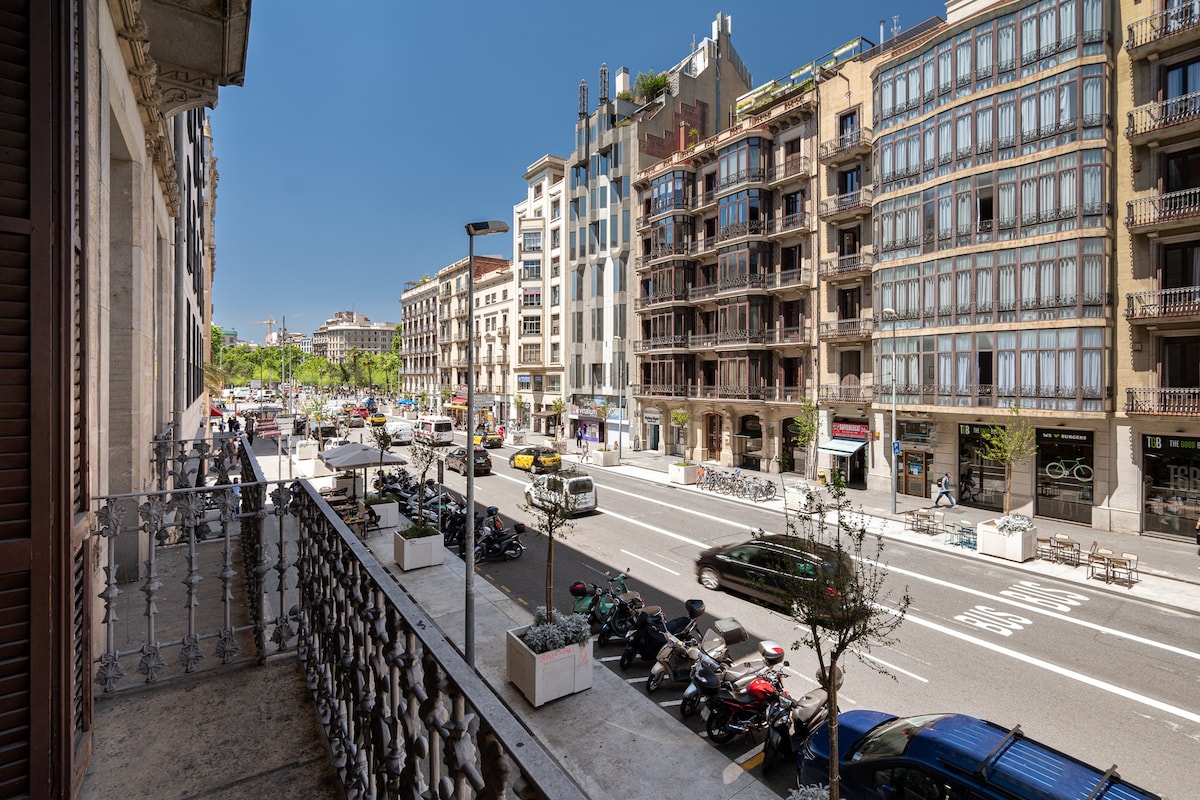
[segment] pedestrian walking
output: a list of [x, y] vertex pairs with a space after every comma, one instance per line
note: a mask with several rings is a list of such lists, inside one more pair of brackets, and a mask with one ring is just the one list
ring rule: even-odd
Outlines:
[[246, 418], [246, 432], [249, 444], [253, 445], [255, 434], [255, 419], [252, 415]]
[[935, 508], [940, 506], [940, 500], [944, 497], [949, 499], [951, 508], [956, 508], [957, 504], [951, 492], [951, 480], [950, 475], [948, 472], [938, 479], [937, 484], [939, 491], [934, 503]]
[[234, 513], [241, 513], [241, 491], [239, 483], [239, 479], [235, 477], [233, 480], [232, 491], [235, 502], [235, 506]]
[[578, 428], [576, 434], [576, 439], [577, 449], [582, 450], [583, 446], [583, 435], [582, 428]]

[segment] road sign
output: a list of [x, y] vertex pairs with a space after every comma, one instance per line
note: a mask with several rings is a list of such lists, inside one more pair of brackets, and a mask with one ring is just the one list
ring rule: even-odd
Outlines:
[[892, 449], [893, 455], [899, 456], [901, 450], [900, 446], [900, 442], [896, 441], [892, 441]]

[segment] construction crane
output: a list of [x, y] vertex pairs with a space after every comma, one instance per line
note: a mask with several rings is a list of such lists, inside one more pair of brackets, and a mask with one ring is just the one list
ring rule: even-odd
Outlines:
[[267, 333], [265, 343], [269, 344], [272, 332], [272, 328], [276, 323], [272, 316], [269, 314], [267, 319], [262, 321], [254, 321], [247, 324], [263, 324], [267, 326]]

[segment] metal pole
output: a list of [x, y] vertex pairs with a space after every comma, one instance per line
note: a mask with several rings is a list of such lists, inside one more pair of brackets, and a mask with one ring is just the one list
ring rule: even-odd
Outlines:
[[468, 313], [467, 322], [467, 401], [466, 406], [468, 468], [466, 468], [465, 525], [464, 539], [465, 545], [465, 571], [464, 648], [465, 660], [470, 667], [474, 668], [474, 588], [473, 584], [474, 570], [474, 472], [473, 439], [474, 362], [473, 353], [473, 307], [474, 303], [473, 254], [473, 235], [468, 231], [469, 250], [467, 292]]
[[896, 418], [897, 412], [897, 355], [895, 346], [896, 338], [896, 325], [899, 317], [893, 313], [891, 329], [892, 383], [891, 437], [893, 443], [892, 466], [892, 493], [891, 512], [894, 517], [897, 513], [898, 469], [899, 455], [896, 451], [895, 442], [896, 444], [897, 424]]

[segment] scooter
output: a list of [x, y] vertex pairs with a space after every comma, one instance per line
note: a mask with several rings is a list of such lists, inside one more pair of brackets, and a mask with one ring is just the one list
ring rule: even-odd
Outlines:
[[679, 638], [668, 634], [665, 643], [658, 653], [647, 683], [647, 692], [653, 692], [666, 681], [689, 684], [688, 690], [697, 695], [692, 686], [694, 667], [702, 657], [709, 663], [720, 665], [728, 671], [728, 644], [723, 636], [710, 627], [698, 644], [693, 640]]
[[[638, 614], [636, 626], [626, 634], [626, 646], [619, 663], [622, 669], [627, 669], [636, 657], [646, 660], [656, 659], [669, 641], [695, 644], [693, 633], [699, 618], [705, 611], [704, 601], [692, 599], [685, 602], [687, 615], [666, 621], [659, 606], [647, 606]], [[647, 686], [647, 692], [654, 692], [661, 684], [663, 679], [653, 680], [653, 672]], [[684, 675], [690, 675], [690, 668]]]
[[[829, 716], [828, 696], [823, 679], [824, 671], [819, 669], [815, 678], [821, 686], [798, 698], [793, 698], [784, 692], [767, 713], [767, 732], [763, 750], [764, 755], [763, 768], [764, 776], [769, 773], [777, 756], [781, 755], [790, 763], [795, 764], [796, 747], [803, 744], [809, 737]], [[839, 667], [835, 672], [837, 688], [841, 687], [845, 675]]]
[[614, 637], [623, 640], [635, 623], [639, 612], [646, 606], [639, 592], [631, 591], [614, 596], [615, 603], [611, 611], [601, 624], [597, 637], [598, 644], [605, 645]]
[[[784, 647], [776, 642], [768, 640], [761, 641], [758, 646], [758, 657], [733, 664], [727, 656], [717, 657], [708, 654], [717, 651], [718, 638], [728, 646], [739, 643], [747, 638], [741, 625], [725, 628], [730, 632], [722, 634], [719, 630], [710, 630], [702, 644], [696, 651], [691, 673], [691, 682], [685, 691], [680, 708], [681, 716], [688, 717], [699, 708], [708, 706], [722, 686], [731, 686], [742, 689], [757, 676], [782, 662], [785, 652]], [[732, 618], [716, 623], [737, 623]]]
[[520, 558], [526, 548], [520, 539], [520, 535], [527, 529], [523, 523], [516, 523], [511, 533], [488, 533], [476, 543], [474, 557], [476, 563], [500, 559], [507, 560]]
[[587, 617], [594, 633], [598, 630], [611, 614], [616, 604], [616, 597], [629, 592], [626, 581], [629, 569], [613, 577], [609, 572], [605, 572], [608, 583], [607, 589], [594, 583], [589, 584], [579, 580], [570, 585], [569, 591], [573, 598], [572, 613], [581, 614]]

